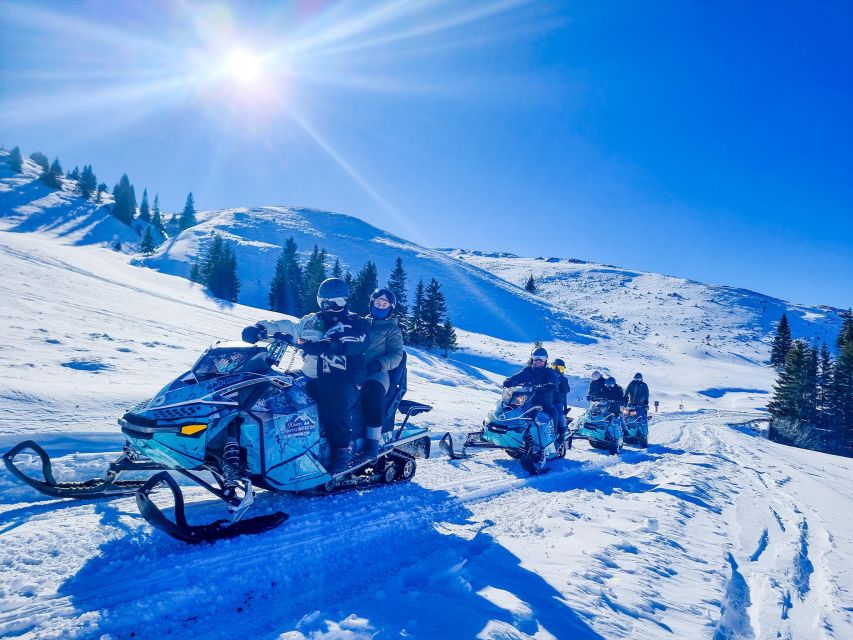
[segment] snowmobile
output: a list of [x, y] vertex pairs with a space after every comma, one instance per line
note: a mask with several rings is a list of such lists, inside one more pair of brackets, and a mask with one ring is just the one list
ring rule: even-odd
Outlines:
[[568, 445], [570, 449], [574, 439], [587, 439], [593, 448], [606, 449], [612, 454], [616, 454], [621, 450], [624, 440], [624, 420], [622, 414], [610, 412], [609, 408], [612, 403], [608, 400], [592, 400], [586, 412], [578, 418], [568, 438]]
[[461, 459], [469, 457], [468, 449], [485, 448], [504, 449], [510, 457], [520, 460], [522, 467], [532, 475], [540, 474], [545, 471], [548, 461], [566, 456], [566, 444], [557, 442], [555, 428], [549, 415], [533, 402], [535, 391], [540, 387], [524, 386], [504, 388], [501, 398], [483, 423], [483, 430], [468, 433], [460, 451], [454, 450], [453, 439], [450, 433], [445, 433], [440, 442], [440, 447], [451, 459]]
[[[383, 444], [377, 459], [358, 455], [364, 443], [365, 427], [360, 405], [353, 408], [351, 419], [356, 453], [348, 470], [332, 475], [327, 468], [331, 452], [318, 419], [316, 402], [307, 392], [308, 377], [298, 371], [290, 371], [297, 351], [288, 337], [277, 336], [254, 344], [218, 342], [206, 350], [191, 369], [167, 385], [156, 396], [137, 405], [117, 420], [127, 440], [122, 456], [110, 466], [104, 479], [77, 483], [59, 483], [54, 480], [50, 460], [42, 448], [30, 441], [22, 442], [4, 455], [4, 463], [19, 479], [51, 496], [81, 498], [135, 494], [140, 512], [151, 525], [182, 541], [196, 543], [267, 531], [283, 523], [289, 517], [282, 511], [250, 518], [242, 518], [254, 501], [256, 486], [275, 492], [327, 493], [410, 480], [416, 471], [415, 458], [429, 456], [430, 441], [427, 429], [409, 425], [409, 418], [431, 410], [430, 406], [403, 399], [407, 387], [405, 355], [399, 367], [389, 373], [391, 378], [383, 424]], [[170, 472], [175, 472], [193, 481], [226, 503], [232, 517], [202, 525], [188, 524], [182, 490]], [[29, 476], [15, 466], [14, 457], [29, 448], [41, 458], [44, 481]], [[172, 520], [150, 499], [152, 491], [166, 487], [175, 499]], [[116, 476], [127, 471], [158, 471], [146, 480], [119, 481]], [[288, 367], [278, 365], [289, 348], [294, 350]], [[397, 412], [404, 416], [399, 425], [394, 423]]]
[[624, 421], [623, 431], [625, 443], [636, 444], [643, 448], [648, 448], [648, 416], [643, 408], [633, 405], [629, 405], [622, 408], [622, 412]]

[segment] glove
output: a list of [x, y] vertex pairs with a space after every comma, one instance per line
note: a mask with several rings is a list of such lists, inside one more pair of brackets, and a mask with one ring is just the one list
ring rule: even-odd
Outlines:
[[367, 371], [368, 375], [376, 374], [382, 371], [382, 367], [381, 363], [377, 360], [373, 360], [367, 364]]
[[502, 384], [504, 388], [505, 387], [509, 387], [511, 386], [510, 381], [509, 379], [505, 379]]
[[287, 334], [277, 331], [272, 336], [273, 340], [285, 343], [291, 345], [293, 344], [293, 338], [291, 335]]
[[306, 355], [319, 356], [323, 355], [329, 352], [331, 345], [330, 341], [326, 340], [322, 340], [318, 341], [312, 341], [306, 342], [300, 345], [301, 349]]
[[253, 325], [243, 329], [241, 335], [242, 342], [253, 344], [267, 337], [267, 330], [263, 325], [259, 324]]

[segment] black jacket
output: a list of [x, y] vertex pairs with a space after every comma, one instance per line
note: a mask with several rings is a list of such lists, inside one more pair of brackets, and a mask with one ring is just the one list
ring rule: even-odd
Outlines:
[[627, 387], [624, 398], [627, 403], [629, 404], [648, 407], [649, 401], [649, 390], [648, 386], [645, 382], [638, 380], [632, 380]]
[[345, 311], [339, 314], [320, 313], [324, 326], [325, 336], [331, 343], [329, 349], [320, 356], [318, 363], [318, 377], [330, 376], [342, 379], [357, 385], [362, 384], [366, 377], [366, 367], [365, 356], [369, 343], [368, 332], [369, 326], [366, 320], [354, 313]]
[[510, 387], [524, 385], [539, 385], [552, 384], [556, 390], [559, 384], [558, 373], [552, 369], [547, 367], [534, 368], [533, 366], [528, 366], [504, 381], [503, 386]]
[[587, 398], [589, 400], [600, 398], [604, 397], [605, 381], [603, 377], [602, 377], [597, 380], [591, 381], [589, 387]]
[[558, 385], [555, 394], [554, 404], [559, 410], [564, 412], [567, 406], [567, 395], [570, 391], [570, 386], [566, 377], [558, 372], [556, 372], [558, 377]]
[[604, 386], [604, 390], [601, 397], [606, 400], [622, 405], [624, 402], [624, 393], [622, 387], [616, 383], [613, 387]]

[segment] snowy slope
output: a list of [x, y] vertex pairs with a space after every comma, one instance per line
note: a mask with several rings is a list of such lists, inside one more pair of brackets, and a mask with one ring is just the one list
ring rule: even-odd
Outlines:
[[74, 194], [71, 181], [61, 178], [63, 188], [59, 190], [50, 189], [38, 179], [42, 168], [28, 158], [24, 158], [22, 172], [14, 173], [4, 161], [9, 152], [0, 149], [0, 218], [6, 227], [16, 231], [36, 231], [62, 239], [69, 244], [82, 245], [113, 243], [117, 241], [135, 246], [140, 242], [139, 234], [110, 215], [112, 197], [107, 193], [103, 193], [101, 205], [85, 200]]

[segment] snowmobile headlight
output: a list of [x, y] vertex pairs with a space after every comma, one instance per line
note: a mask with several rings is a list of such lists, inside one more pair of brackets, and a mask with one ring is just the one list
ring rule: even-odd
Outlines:
[[524, 393], [517, 393], [512, 399], [511, 404], [516, 407], [521, 407], [526, 403], [528, 398], [528, 394]]
[[181, 427], [180, 432], [183, 435], [194, 435], [206, 429], [208, 425], [204, 424], [189, 424]]

